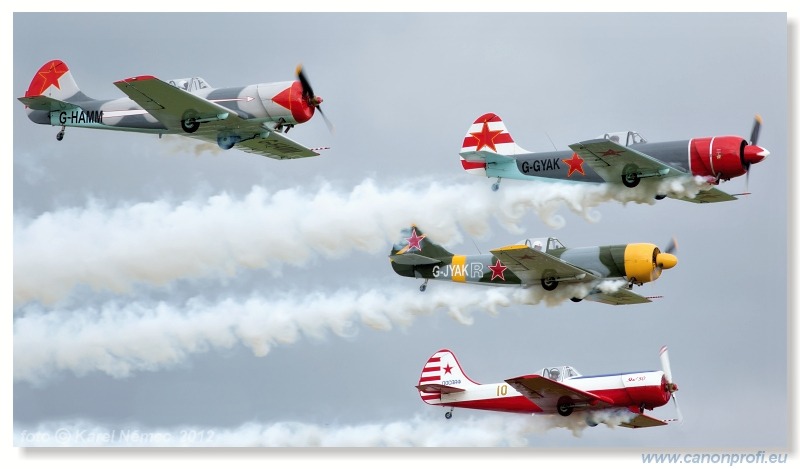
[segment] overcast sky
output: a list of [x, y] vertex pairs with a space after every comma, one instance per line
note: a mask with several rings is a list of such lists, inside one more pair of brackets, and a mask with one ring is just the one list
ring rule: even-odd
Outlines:
[[[13, 125], [13, 284], [7, 297], [13, 311], [13, 445], [24, 446], [30, 433], [140, 431], [209, 437], [214, 446], [523, 446], [558, 456], [609, 448], [634, 456], [646, 450], [784, 450], [789, 446], [788, 313], [789, 119], [786, 14], [371, 13], [89, 14], [13, 14], [13, 96], [7, 97]], [[200, 75], [214, 88], [292, 79], [301, 62], [336, 131], [330, 134], [319, 115], [288, 134], [309, 147], [331, 146], [320, 158], [279, 161], [174, 137], [69, 128], [63, 141], [55, 141], [57, 128], [30, 123], [18, 100], [41, 65], [56, 57], [66, 63], [84, 94], [104, 100], [123, 96], [112, 82], [140, 74], [168, 79]], [[751, 171], [748, 196], [734, 202], [698, 205], [668, 199], [655, 203], [602, 201], [585, 191], [553, 192], [527, 182], [506, 180], [495, 194], [490, 181], [461, 171], [457, 153], [470, 123], [488, 111], [500, 115], [518, 144], [533, 152], [559, 148], [612, 131], [636, 130], [651, 142], [720, 135], [749, 136], [755, 113], [764, 117], [759, 142], [772, 153]], [[587, 302], [516, 304], [512, 291], [433, 282], [420, 294], [417, 280], [396, 276], [386, 257], [401, 228], [413, 222], [457, 253], [483, 252], [527, 237], [556, 236], [567, 246], [678, 241], [678, 266], [636, 292], [661, 298], [650, 304], [619, 307]], [[635, 431], [601, 426], [577, 432], [555, 426], [552, 419], [456, 409], [453, 420], [444, 420], [444, 408], [425, 405], [414, 388], [427, 357], [443, 347], [453, 350], [470, 378], [488, 383], [566, 363], [587, 375], [660, 368], [658, 349], [668, 343], [684, 424]], [[728, 193], [745, 192], [744, 177], [720, 185]], [[673, 405], [655, 410], [656, 417], [675, 417]]]

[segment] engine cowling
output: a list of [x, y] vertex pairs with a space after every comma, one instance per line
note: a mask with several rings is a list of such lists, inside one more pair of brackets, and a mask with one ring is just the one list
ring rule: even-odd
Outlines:
[[691, 139], [689, 143], [689, 154], [690, 168], [693, 175], [705, 177], [714, 180], [727, 180], [745, 174], [750, 164], [757, 163], [763, 160], [770, 153], [765, 149], [757, 145], [752, 145], [740, 137], [734, 136], [722, 136], [718, 137], [707, 137]]
[[281, 121], [287, 124], [298, 124], [306, 122], [312, 118], [315, 110], [315, 106], [310, 105], [307, 99], [304, 99], [302, 85], [298, 80], [291, 82], [286, 82], [262, 84], [258, 84], [258, 93], [267, 112], [268, 117], [273, 121], [277, 122]]
[[677, 264], [677, 257], [673, 254], [661, 252], [656, 245], [648, 243], [633, 243], [626, 246], [624, 253], [624, 270], [625, 276], [629, 281], [637, 284], [641, 284], [651, 282], [659, 278], [663, 269], [669, 269], [673, 267]]

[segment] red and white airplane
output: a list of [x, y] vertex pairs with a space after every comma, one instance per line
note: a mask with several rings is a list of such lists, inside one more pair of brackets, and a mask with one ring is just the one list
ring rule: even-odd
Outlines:
[[317, 156], [317, 149], [310, 149], [286, 137], [285, 133], [294, 126], [309, 121], [317, 108], [330, 129], [331, 126], [319, 107], [323, 99], [315, 95], [301, 67], [297, 68], [297, 80], [223, 88], [213, 88], [201, 77], [192, 77], [163, 81], [153, 76], [143, 75], [121, 80], [114, 83], [128, 98], [94, 100], [80, 90], [70, 70], [62, 60], [53, 60], [43, 65], [34, 76], [24, 97], [18, 98], [25, 106], [29, 119], [35, 123], [62, 127], [56, 136], [59, 141], [63, 139], [66, 126], [157, 134], [176, 134], [215, 143], [225, 151], [234, 147], [244, 151], [278, 159], [286, 159]]
[[620, 184], [633, 189], [643, 180], [660, 181], [676, 178], [688, 182], [693, 179], [700, 189], [694, 197], [686, 197], [679, 193], [655, 193], [655, 199], [670, 197], [695, 203], [709, 203], [736, 200], [736, 195], [729, 194], [715, 187], [721, 182], [743, 175], [749, 178], [751, 165], [761, 162], [770, 152], [757, 144], [762, 118], [756, 115], [749, 140], [736, 136], [716, 136], [664, 142], [649, 142], [635, 131], [606, 133], [598, 138], [571, 144], [568, 151], [529, 152], [518, 145], [512, 137], [503, 121], [496, 114], [487, 113], [475, 120], [465, 135], [460, 153], [462, 168], [468, 172], [498, 180], [491, 186], [494, 191], [498, 190], [501, 179], [506, 178], [546, 183], [554, 182], [604, 184]]
[[[454, 407], [526, 414], [558, 414], [566, 417], [577, 411], [586, 412], [586, 422], [590, 427], [602, 422], [590, 411], [614, 409], [628, 409], [631, 413], [630, 419], [619, 424], [624, 427], [637, 428], [665, 425], [669, 422], [680, 422], [682, 418], [674, 394], [678, 387], [672, 380], [667, 348], [663, 346], [660, 351], [662, 371], [646, 371], [588, 376], [583, 376], [570, 366], [545, 367], [537, 373], [508, 379], [501, 383], [480, 384], [467, 377], [455, 356], [450, 350], [442, 349], [431, 356], [423, 368], [417, 388], [423, 401], [431, 405], [450, 407], [444, 416], [450, 420]], [[662, 420], [644, 414], [645, 409], [650, 410], [665, 405], [671, 398], [675, 404], [678, 417], [674, 419]]]

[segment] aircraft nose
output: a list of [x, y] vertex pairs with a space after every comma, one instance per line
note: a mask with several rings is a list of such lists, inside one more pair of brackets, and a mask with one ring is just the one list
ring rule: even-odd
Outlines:
[[757, 145], [747, 145], [744, 150], [744, 161], [748, 164], [752, 164], [760, 162], [768, 156], [770, 152], [764, 148]]

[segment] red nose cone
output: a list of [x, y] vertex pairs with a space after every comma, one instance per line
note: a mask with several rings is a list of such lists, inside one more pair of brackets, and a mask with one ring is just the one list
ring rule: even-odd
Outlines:
[[744, 152], [744, 161], [749, 164], [753, 164], [762, 161], [765, 157], [769, 155], [769, 151], [759, 146], [755, 145], [746, 145]]

